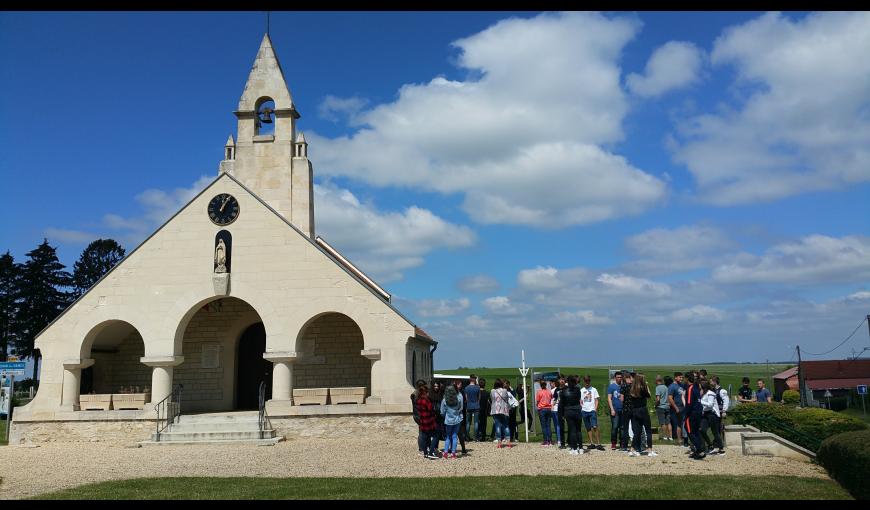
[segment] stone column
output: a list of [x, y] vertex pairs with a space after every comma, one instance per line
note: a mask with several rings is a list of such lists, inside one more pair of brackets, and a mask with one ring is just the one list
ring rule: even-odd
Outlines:
[[[375, 363], [381, 359], [381, 349], [365, 349], [367, 350], [362, 350], [360, 354], [370, 360], [372, 365], [370, 377], [371, 383], [371, 395], [366, 398], [366, 404], [381, 404], [383, 401], [382, 395], [380, 395], [380, 377], [376, 376], [374, 367]], [[378, 389], [376, 392], [376, 386]]]
[[273, 401], [285, 401], [292, 405], [292, 381], [293, 369], [292, 365], [298, 358], [298, 353], [290, 351], [283, 352], [267, 352], [263, 354], [263, 358], [274, 363], [273, 371], [272, 398]]
[[181, 364], [184, 360], [184, 356], [157, 356], [153, 357], [141, 357], [139, 361], [148, 366], [153, 368], [152, 374], [151, 397], [151, 404], [156, 404], [170, 395], [172, 391], [173, 375], [174, 367]]
[[63, 361], [64, 373], [63, 377], [62, 398], [61, 406], [63, 410], [70, 411], [76, 411], [80, 410], [79, 402], [81, 375], [81, 370], [89, 367], [93, 365], [95, 361], [94, 359], [68, 359]]

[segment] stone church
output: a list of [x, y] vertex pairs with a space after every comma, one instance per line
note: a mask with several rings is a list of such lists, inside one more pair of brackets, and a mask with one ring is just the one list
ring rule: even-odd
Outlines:
[[305, 137], [297, 128], [299, 116], [268, 33], [263, 39], [236, 110], [237, 134], [228, 138], [216, 178], [37, 336], [36, 345], [43, 357], [40, 385], [34, 400], [13, 414], [12, 442], [56, 440], [144, 440], [160, 427], [161, 413], [175, 405], [182, 416], [247, 416], [233, 411], [258, 411], [261, 387], [265, 394], [265, 411], [278, 435], [327, 433], [333, 436], [349, 423], [383, 431], [413, 430], [409, 398], [414, 380], [432, 376], [432, 354], [438, 344], [393, 306], [389, 294], [315, 233], [313, 170]]

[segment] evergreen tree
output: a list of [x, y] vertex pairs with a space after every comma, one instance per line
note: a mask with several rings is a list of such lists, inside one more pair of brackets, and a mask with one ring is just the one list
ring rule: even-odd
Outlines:
[[0, 256], [0, 361], [6, 361], [10, 344], [14, 344], [16, 328], [16, 319], [18, 312], [20, 299], [19, 292], [21, 265], [16, 263], [8, 250], [4, 255]]
[[34, 349], [34, 338], [72, 302], [72, 293], [62, 290], [72, 286], [72, 278], [58, 258], [56, 252], [56, 248], [49, 245], [46, 238], [43, 243], [27, 254], [28, 259], [21, 268], [20, 292], [21, 300], [17, 323], [18, 337], [16, 341], [16, 350], [19, 355], [27, 357], [35, 356], [34, 373], [34, 381], [37, 375], [40, 355]]
[[74, 292], [76, 297], [80, 296], [96, 283], [99, 279], [115, 266], [125, 256], [125, 249], [112, 239], [99, 239], [89, 244], [82, 252], [79, 259], [74, 265], [73, 280], [75, 288]]

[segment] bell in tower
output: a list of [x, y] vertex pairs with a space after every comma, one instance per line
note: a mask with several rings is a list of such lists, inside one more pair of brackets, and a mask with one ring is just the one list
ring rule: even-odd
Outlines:
[[237, 133], [232, 151], [235, 160], [230, 165], [225, 161], [221, 163], [220, 170], [230, 173], [297, 228], [313, 239], [315, 235], [313, 208], [313, 168], [307, 157], [307, 143], [304, 151], [300, 150], [297, 138], [296, 123], [300, 116], [295, 107], [280, 64], [268, 33], [262, 41], [235, 112], [237, 120]]

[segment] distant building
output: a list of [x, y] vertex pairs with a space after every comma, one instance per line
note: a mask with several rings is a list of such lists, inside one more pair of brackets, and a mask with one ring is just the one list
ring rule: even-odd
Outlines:
[[[801, 363], [804, 381], [805, 393], [809, 400], [825, 402], [825, 392], [830, 391], [832, 397], [846, 396], [859, 385], [870, 385], [870, 359], [858, 359], [856, 360], [840, 360], [806, 361]], [[781, 395], [785, 389], [799, 389], [797, 366], [774, 376], [775, 395]]]
[[799, 390], [798, 372], [798, 368], [795, 366], [773, 376], [774, 386], [773, 392], [775, 400], [781, 400], [784, 391], [789, 390]]

